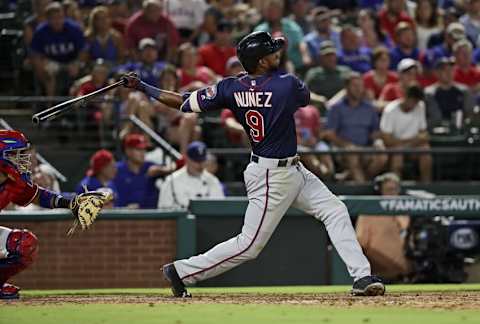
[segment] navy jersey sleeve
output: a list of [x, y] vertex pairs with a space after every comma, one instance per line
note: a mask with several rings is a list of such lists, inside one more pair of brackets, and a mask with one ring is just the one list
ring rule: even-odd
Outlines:
[[303, 107], [308, 105], [310, 102], [310, 92], [308, 88], [303, 81], [302, 81], [296, 77], [295, 78], [295, 84], [294, 84], [297, 96], [297, 100], [299, 107]]
[[202, 88], [198, 90], [183, 95], [183, 103], [181, 107], [181, 112], [203, 112], [222, 109], [226, 107], [225, 96], [226, 98], [226, 93], [225, 80], [221, 80], [218, 84]]

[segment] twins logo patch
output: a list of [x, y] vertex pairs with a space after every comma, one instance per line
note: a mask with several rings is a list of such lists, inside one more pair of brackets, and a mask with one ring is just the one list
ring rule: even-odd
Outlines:
[[214, 99], [217, 93], [217, 89], [216, 85], [211, 85], [213, 86], [210, 86], [205, 89], [206, 99]]

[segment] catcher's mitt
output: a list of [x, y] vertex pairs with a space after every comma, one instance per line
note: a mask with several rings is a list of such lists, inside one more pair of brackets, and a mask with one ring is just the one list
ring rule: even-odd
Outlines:
[[68, 230], [67, 235], [69, 236], [73, 234], [78, 226], [79, 224], [82, 230], [85, 230], [90, 227], [95, 220], [105, 203], [110, 201], [114, 198], [111, 193], [98, 191], [88, 191], [78, 195], [71, 201], [70, 206], [71, 211], [75, 218], [72, 227]]

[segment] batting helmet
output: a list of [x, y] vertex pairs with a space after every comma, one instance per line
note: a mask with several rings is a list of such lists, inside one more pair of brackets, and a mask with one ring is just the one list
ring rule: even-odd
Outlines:
[[259, 32], [254, 32], [244, 37], [237, 45], [237, 55], [241, 63], [247, 72], [251, 73], [254, 72], [260, 59], [268, 55], [276, 52], [283, 48], [285, 44], [285, 40], [282, 38], [273, 38], [268, 32], [258, 31]]

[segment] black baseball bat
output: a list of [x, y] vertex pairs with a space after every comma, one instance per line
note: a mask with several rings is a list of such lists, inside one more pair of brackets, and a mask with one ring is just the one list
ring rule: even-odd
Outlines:
[[102, 94], [108, 91], [117, 87], [125, 84], [126, 80], [122, 78], [121, 80], [86, 95], [82, 96], [66, 101], [33, 115], [32, 118], [32, 123], [37, 124], [44, 121], [51, 120], [74, 108], [77, 103], [82, 103], [90, 99], [95, 96]]

